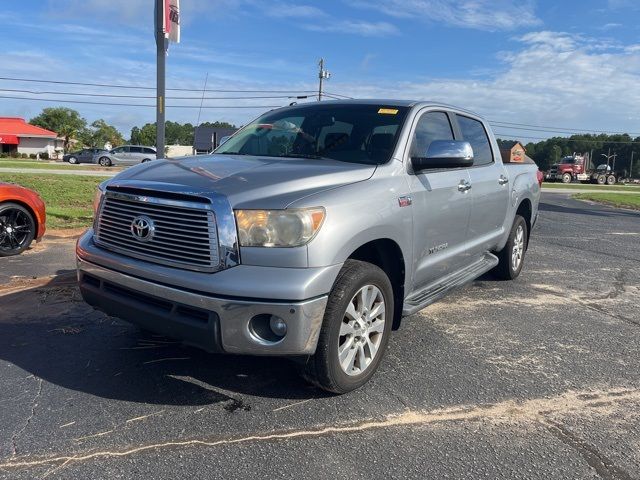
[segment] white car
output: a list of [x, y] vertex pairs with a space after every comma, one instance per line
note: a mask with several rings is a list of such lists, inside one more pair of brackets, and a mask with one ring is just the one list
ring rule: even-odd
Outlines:
[[156, 158], [156, 149], [148, 146], [130, 145], [124, 145], [113, 149], [109, 152], [100, 153], [97, 157], [97, 163], [104, 167], [108, 167], [114, 165], [133, 165], [150, 161]]

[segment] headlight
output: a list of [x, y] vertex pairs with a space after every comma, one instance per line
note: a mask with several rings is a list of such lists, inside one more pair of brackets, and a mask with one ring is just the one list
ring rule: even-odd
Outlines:
[[324, 208], [316, 208], [281, 210], [236, 210], [235, 213], [238, 230], [240, 245], [244, 247], [295, 247], [303, 245], [310, 241], [320, 228], [325, 216]]
[[93, 201], [93, 208], [94, 218], [97, 214], [98, 210], [102, 197], [104, 193], [103, 189], [99, 186], [98, 186], [95, 193]]

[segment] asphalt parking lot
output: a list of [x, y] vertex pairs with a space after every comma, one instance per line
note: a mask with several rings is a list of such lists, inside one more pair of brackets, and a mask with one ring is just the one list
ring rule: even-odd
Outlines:
[[455, 478], [640, 479], [640, 213], [603, 207], [568, 199], [566, 195], [545, 193], [523, 273], [516, 282], [500, 282], [486, 276], [406, 320], [393, 337], [380, 371], [366, 387], [345, 396], [330, 396], [304, 383], [287, 360], [210, 355], [139, 330], [84, 306], [69, 277], [49, 278], [74, 267], [59, 249], [73, 248], [70, 240], [24, 256], [40, 283], [29, 286], [29, 277], [15, 289], [9, 267], [1, 267], [6, 279], [0, 293], [0, 473], [1, 478], [264, 478]]

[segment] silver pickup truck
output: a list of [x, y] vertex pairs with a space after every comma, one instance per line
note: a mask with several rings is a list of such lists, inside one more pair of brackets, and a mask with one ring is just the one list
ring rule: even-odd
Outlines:
[[540, 192], [535, 165], [503, 164], [492, 130], [481, 117], [459, 108], [427, 102], [354, 100], [303, 104], [270, 111], [236, 133], [210, 156], [156, 161], [128, 169], [100, 185], [94, 202], [95, 224], [77, 242], [78, 281], [85, 301], [106, 313], [206, 350], [237, 354], [290, 356], [300, 363], [304, 377], [326, 390], [342, 394], [363, 385], [377, 370], [392, 331], [404, 316], [416, 313], [451, 290], [491, 270], [501, 279], [514, 279], [521, 271], [529, 237], [537, 217]]

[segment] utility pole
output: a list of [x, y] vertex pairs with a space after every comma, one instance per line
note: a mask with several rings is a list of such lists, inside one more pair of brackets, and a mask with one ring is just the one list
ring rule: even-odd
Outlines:
[[165, 113], [166, 105], [165, 98], [166, 86], [165, 82], [166, 78], [166, 54], [168, 47], [168, 40], [165, 36], [164, 27], [164, 0], [155, 0], [155, 34], [157, 50], [157, 82], [156, 115], [156, 158], [164, 158], [165, 154]]
[[325, 59], [321, 58], [318, 63], [319, 69], [319, 84], [318, 97], [318, 101], [322, 101], [323, 89], [323, 82], [325, 79], [328, 80], [331, 78], [331, 73], [324, 69], [324, 60]]
[[629, 178], [633, 178], [633, 167], [634, 151], [632, 151], [631, 154], [630, 169]]

